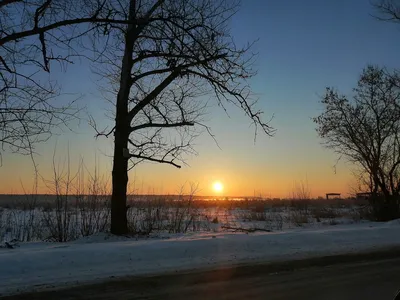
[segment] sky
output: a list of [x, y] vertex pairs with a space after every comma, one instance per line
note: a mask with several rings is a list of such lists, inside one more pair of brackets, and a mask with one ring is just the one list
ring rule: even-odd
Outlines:
[[[400, 25], [377, 21], [372, 15], [374, 11], [369, 0], [287, 0], [283, 1], [261, 0], [246, 0], [231, 22], [231, 30], [236, 43], [240, 45], [257, 40], [252, 50], [257, 56], [254, 67], [259, 73], [250, 81], [253, 92], [259, 97], [258, 107], [265, 112], [265, 119], [273, 118], [271, 124], [277, 130], [273, 138], [259, 134], [254, 143], [254, 128], [242, 112], [234, 107], [230, 107], [227, 114], [216, 107], [207, 115], [208, 123], [217, 139], [219, 147], [206, 133], [196, 140], [197, 155], [187, 157], [188, 166], [178, 169], [165, 165], [146, 163], [138, 166], [129, 173], [130, 187], [138, 193], [147, 194], [173, 194], [191, 183], [199, 184], [198, 195], [289, 197], [300, 183], [306, 184], [313, 197], [322, 196], [329, 192], [337, 192], [347, 196], [356, 184], [351, 170], [354, 166], [342, 160], [337, 164], [338, 157], [330, 150], [323, 147], [311, 119], [323, 111], [319, 100], [327, 86], [334, 87], [344, 94], [350, 93], [364, 67], [369, 64], [396, 68], [400, 68]], [[80, 123], [71, 125], [73, 131], [64, 130], [44, 144], [37, 146], [36, 161], [40, 172], [44, 178], [51, 178], [53, 154], [57, 165], [65, 165], [68, 150], [72, 167], [76, 167], [82, 158], [92, 173], [96, 164], [97, 172], [110, 179], [112, 164], [112, 139], [94, 138], [95, 132], [83, 118]], [[80, 95], [87, 111], [100, 122], [109, 123], [104, 111], [108, 106], [99, 91], [95, 76], [88, 65], [83, 62], [68, 67], [67, 71], [56, 75], [64, 90]], [[14, 154], [3, 153], [3, 165], [0, 169], [0, 193], [20, 193], [23, 185], [28, 191], [32, 185], [33, 169], [30, 158]], [[212, 187], [216, 180], [224, 185], [223, 192], [216, 193]], [[44, 193], [46, 187], [41, 183], [40, 188]]]

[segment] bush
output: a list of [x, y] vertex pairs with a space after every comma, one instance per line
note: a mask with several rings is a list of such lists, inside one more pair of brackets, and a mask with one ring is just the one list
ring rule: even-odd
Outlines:
[[378, 195], [370, 198], [370, 202], [372, 218], [375, 221], [384, 222], [400, 218], [400, 210], [399, 201], [398, 197], [392, 196], [386, 198], [382, 195]]
[[298, 210], [295, 210], [291, 211], [289, 216], [290, 220], [290, 222], [296, 226], [301, 227], [305, 224], [309, 223], [308, 215], [306, 211]]

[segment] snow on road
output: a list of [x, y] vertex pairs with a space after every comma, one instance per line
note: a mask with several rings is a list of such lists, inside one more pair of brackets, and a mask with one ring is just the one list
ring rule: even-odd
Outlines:
[[278, 261], [370, 250], [390, 246], [400, 246], [400, 221], [394, 221], [386, 223], [370, 223], [336, 226], [330, 226], [323, 229], [306, 230], [302, 229], [286, 232], [246, 234], [212, 233], [172, 236], [167, 239], [152, 239], [142, 240], [114, 237], [102, 234], [65, 244], [49, 243], [24, 243], [17, 249], [0, 249], [0, 294], [14, 293], [48, 287], [56, 287], [68, 284], [77, 284], [126, 275], [139, 275], [159, 273], [168, 271], [189, 270], [242, 263]]

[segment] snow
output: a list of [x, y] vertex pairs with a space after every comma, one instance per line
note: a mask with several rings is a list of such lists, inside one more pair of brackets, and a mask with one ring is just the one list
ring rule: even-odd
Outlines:
[[182, 235], [166, 235], [162, 238], [139, 239], [113, 236], [108, 234], [99, 234], [68, 243], [22, 243], [18, 249], [0, 249], [0, 294], [8, 294], [47, 288], [78, 284], [108, 279], [108, 278], [129, 275], [146, 275], [184, 270], [191, 270], [244, 263], [269, 262], [373, 250], [386, 247], [400, 246], [400, 221], [392, 221], [387, 223], [366, 223], [331, 226], [315, 229], [299, 229], [281, 232], [247, 234], [243, 233], [197, 233]]

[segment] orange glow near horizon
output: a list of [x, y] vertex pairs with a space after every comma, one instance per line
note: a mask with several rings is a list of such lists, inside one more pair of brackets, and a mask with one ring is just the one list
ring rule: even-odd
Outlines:
[[[136, 194], [151, 195], [166, 195], [179, 194], [183, 186], [187, 189], [190, 183], [195, 183], [198, 187], [197, 196], [249, 197], [279, 198], [291, 197], [296, 184], [305, 181], [312, 198], [324, 197], [326, 193], [333, 192], [342, 193], [343, 198], [357, 186], [350, 170], [351, 165], [340, 164], [335, 174], [332, 170], [331, 163], [334, 159], [334, 155], [326, 155], [323, 149], [304, 151], [304, 157], [299, 154], [292, 156], [288, 153], [283, 155], [281, 151], [273, 152], [270, 145], [270, 152], [267, 157], [255, 147], [251, 152], [252, 160], [246, 160], [240, 156], [242, 151], [232, 154], [228, 151], [214, 152], [202, 151], [202, 155], [192, 159], [190, 167], [179, 169], [157, 164], [141, 164], [129, 173], [129, 191]], [[93, 174], [97, 174], [102, 187], [111, 190], [111, 178], [112, 160], [98, 152], [96, 160], [96, 149], [84, 149], [91, 145], [83, 144], [79, 149], [72, 140], [70, 154], [71, 176], [75, 181], [71, 192], [75, 192], [76, 175], [79, 168], [80, 154], [85, 158], [85, 171], [79, 184], [85, 188], [89, 188]], [[33, 192], [34, 182], [34, 170], [29, 157], [16, 155], [7, 155], [7, 159], [3, 158], [3, 164], [0, 168], [0, 194], [21, 194]], [[41, 194], [53, 193], [53, 188], [51, 183], [54, 176], [52, 162], [47, 158], [52, 156], [52, 151], [51, 147], [41, 150], [42, 155], [37, 157], [40, 175], [37, 192]], [[62, 173], [68, 171], [68, 162], [65, 158], [65, 145], [59, 145], [60, 150], [56, 156], [56, 169]]]
[[[283, 172], [265, 172], [261, 170], [245, 176], [236, 169], [211, 171], [205, 167], [189, 168], [182, 170], [169, 169], [165, 167], [142, 165], [136, 175], [131, 172], [129, 180], [129, 190], [137, 194], [150, 194], [165, 195], [178, 194], [181, 187], [190, 182], [198, 184], [199, 190], [196, 196], [209, 196], [242, 197], [253, 196], [269, 198], [284, 198], [291, 197], [296, 187], [296, 182], [302, 182], [302, 173], [288, 175]], [[320, 196], [324, 197], [325, 193], [334, 192], [342, 193], [343, 198], [356, 186], [350, 172], [343, 172], [339, 175], [335, 175], [324, 169], [319, 170], [310, 168], [307, 174], [307, 188], [313, 198]], [[0, 168], [0, 194], [21, 194], [34, 192], [32, 188], [34, 183], [32, 172], [25, 163], [25, 168], [13, 168], [7, 165]], [[99, 175], [102, 186], [111, 192], [111, 172], [105, 168]], [[45, 194], [54, 192], [50, 183], [39, 180], [37, 193]], [[52, 177], [51, 170], [46, 169], [42, 163], [42, 177], [51, 181]], [[84, 188], [90, 187], [90, 175], [85, 173]], [[77, 171], [72, 168], [72, 175]]]

